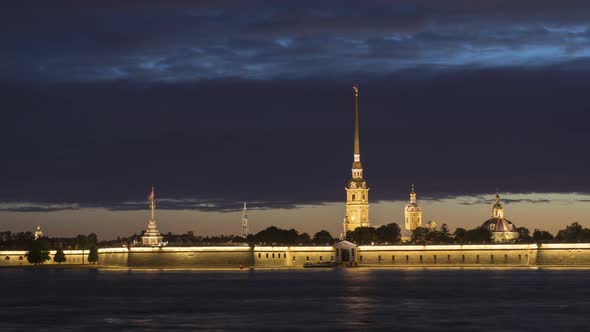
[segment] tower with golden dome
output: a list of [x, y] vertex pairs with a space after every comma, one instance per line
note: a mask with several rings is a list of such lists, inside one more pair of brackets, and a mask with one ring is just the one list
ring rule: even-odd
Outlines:
[[358, 227], [369, 227], [369, 206], [368, 193], [369, 189], [363, 177], [363, 168], [360, 157], [359, 121], [358, 102], [358, 97], [359, 93], [358, 86], [353, 87], [355, 99], [355, 117], [354, 140], [354, 150], [352, 168], [352, 177], [345, 188], [347, 197], [346, 204], [346, 213], [343, 224], [344, 237], [348, 231], [352, 231]]
[[422, 208], [418, 205], [416, 197], [416, 193], [413, 184], [410, 194], [410, 200], [409, 204], [405, 206], [404, 213], [404, 229], [408, 231], [412, 231], [419, 227], [422, 227]]

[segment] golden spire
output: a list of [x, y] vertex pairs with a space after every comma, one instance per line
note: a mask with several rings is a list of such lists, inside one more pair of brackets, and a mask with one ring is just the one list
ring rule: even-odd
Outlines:
[[500, 202], [500, 197], [498, 192], [497, 191], [496, 200], [496, 204], [499, 204]]
[[359, 129], [359, 125], [358, 104], [358, 96], [359, 92], [358, 88], [358, 84], [354, 84], [353, 88], [355, 96], [355, 121], [354, 142], [354, 152], [355, 156], [359, 156], [360, 158], [360, 150]]
[[416, 194], [414, 188], [414, 184], [412, 184], [412, 187], [410, 195], [410, 203], [416, 203]]

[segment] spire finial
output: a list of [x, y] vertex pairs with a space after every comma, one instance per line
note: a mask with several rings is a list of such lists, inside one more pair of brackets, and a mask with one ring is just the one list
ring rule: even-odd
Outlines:
[[353, 88], [355, 96], [355, 121], [354, 142], [354, 152], [355, 156], [359, 156], [360, 158], [360, 148], [359, 129], [359, 125], [358, 104], [358, 94], [359, 96], [358, 84], [354, 84]]
[[496, 204], [500, 203], [500, 199], [499, 192], [497, 192], [496, 195]]
[[413, 183], [411, 186], [411, 192], [414, 193], [415, 193], [415, 188]]

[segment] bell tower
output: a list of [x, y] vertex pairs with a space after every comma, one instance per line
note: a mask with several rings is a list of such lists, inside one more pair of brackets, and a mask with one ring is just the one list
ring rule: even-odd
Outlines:
[[346, 215], [343, 224], [343, 238], [348, 231], [352, 231], [358, 227], [369, 227], [369, 214], [368, 193], [369, 189], [363, 177], [363, 168], [360, 157], [359, 121], [358, 102], [359, 91], [357, 84], [353, 87], [355, 99], [355, 117], [354, 140], [354, 150], [352, 168], [352, 177], [348, 182], [347, 188], [345, 188], [347, 196], [346, 205]]

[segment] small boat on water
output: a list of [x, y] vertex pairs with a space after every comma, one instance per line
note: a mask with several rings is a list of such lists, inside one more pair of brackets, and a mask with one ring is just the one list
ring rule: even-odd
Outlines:
[[307, 262], [302, 266], [305, 268], [331, 268], [337, 266], [337, 263], [333, 262], [319, 262], [313, 263]]

